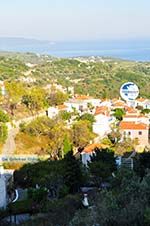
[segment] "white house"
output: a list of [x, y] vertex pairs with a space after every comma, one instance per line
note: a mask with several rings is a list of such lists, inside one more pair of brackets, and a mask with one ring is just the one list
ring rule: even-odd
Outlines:
[[140, 98], [136, 100], [136, 106], [140, 106], [144, 108], [145, 109], [150, 109], [150, 100], [148, 99], [142, 98]]
[[95, 122], [93, 124], [93, 132], [99, 135], [99, 137], [103, 138], [106, 135], [111, 132], [111, 125], [115, 120], [115, 118], [114, 117], [110, 115], [110, 109], [106, 106], [99, 106], [101, 107], [97, 107], [95, 113]]
[[94, 124], [93, 122], [93, 132], [97, 134], [101, 137], [102, 137], [111, 132], [110, 123], [110, 119], [111, 121], [110, 117], [107, 116], [102, 114], [99, 114], [95, 116], [95, 120], [96, 120]]
[[126, 114], [123, 118], [123, 121], [128, 122], [143, 123], [149, 125], [150, 124], [150, 120], [148, 116], [142, 115], [130, 115]]
[[[74, 109], [75, 109], [80, 112], [89, 112], [90, 114], [90, 110], [91, 110], [91, 113], [94, 113], [96, 107], [99, 106], [100, 106], [101, 101], [100, 99], [96, 99], [92, 97], [84, 95], [80, 95], [80, 96], [78, 95], [66, 102], [65, 103], [66, 107], [67, 105], [67, 111], [68, 111], [72, 112], [73, 110]], [[90, 108], [90, 104], [92, 108], [91, 109]]]
[[6, 184], [6, 179], [4, 175], [3, 167], [1, 165], [0, 168], [0, 209], [3, 208], [5, 209], [7, 204], [7, 199]]
[[144, 107], [143, 105], [144, 109], [150, 109], [150, 100], [146, 100], [144, 103]]
[[57, 116], [59, 112], [58, 108], [54, 107], [49, 107], [47, 111], [47, 115], [49, 118], [53, 118]]
[[92, 157], [95, 153], [95, 148], [105, 149], [109, 146], [103, 144], [95, 143], [91, 144], [90, 144], [84, 148], [84, 149], [81, 153], [81, 160], [83, 164], [87, 166], [88, 162], [90, 162], [91, 158], [91, 155]]
[[80, 111], [86, 111], [87, 109], [87, 103], [82, 101], [78, 101], [71, 99], [73, 100], [71, 100], [67, 102], [65, 102], [65, 104], [67, 107], [67, 111], [69, 112], [73, 112], [74, 110], [74, 109], [79, 112]]
[[132, 140], [138, 138], [139, 144], [139, 145], [143, 145], [144, 146], [149, 145], [149, 125], [144, 123], [131, 121], [121, 121], [120, 126], [119, 124], [120, 131], [122, 135], [123, 140], [126, 137], [130, 137]]
[[103, 100], [100, 105], [101, 106], [105, 106], [109, 108], [112, 108], [112, 102], [113, 101], [109, 100], [105, 99], [107, 100]]

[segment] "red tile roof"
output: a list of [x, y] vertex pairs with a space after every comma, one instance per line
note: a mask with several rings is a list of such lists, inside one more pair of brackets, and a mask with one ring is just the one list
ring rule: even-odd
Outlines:
[[123, 130], [148, 130], [148, 126], [146, 124], [142, 123], [130, 122], [122, 121], [120, 124], [120, 129]]
[[136, 100], [139, 102], [143, 102], [147, 99], [141, 97]]
[[68, 107], [66, 105], [62, 104], [63, 105], [59, 105], [56, 107], [60, 110], [64, 110]]
[[95, 116], [96, 115], [100, 114], [109, 115], [109, 108], [106, 106], [102, 106], [98, 107], [97, 105], [95, 112]]
[[109, 145], [99, 144], [93, 143], [95, 144], [91, 144], [85, 147], [83, 151], [85, 153], [89, 153], [93, 152], [95, 148], [101, 148], [105, 149], [109, 147], [107, 146]]
[[126, 103], [125, 103], [122, 101], [118, 101], [114, 103], [113, 106], [116, 107], [126, 107], [127, 106]]
[[87, 100], [92, 99], [92, 97], [84, 95], [79, 95], [81, 96], [76, 96], [75, 99], [78, 100]]
[[125, 108], [126, 112], [130, 114], [131, 113], [135, 114], [138, 113], [138, 110], [131, 107], [127, 107]]
[[122, 118], [148, 118], [148, 116], [142, 115], [127, 115], [129, 114], [126, 115]]

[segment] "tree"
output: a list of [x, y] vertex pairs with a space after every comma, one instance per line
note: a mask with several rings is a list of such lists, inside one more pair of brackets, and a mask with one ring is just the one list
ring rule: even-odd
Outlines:
[[[22, 124], [20, 128], [22, 132], [23, 132], [32, 136], [40, 137], [41, 136], [45, 136], [47, 139], [47, 150], [46, 148], [47, 153], [51, 156], [49, 157], [53, 159], [58, 159], [63, 157], [64, 155], [64, 150], [65, 140], [66, 138], [71, 145], [72, 143], [72, 134], [70, 129], [68, 129], [64, 121], [57, 119], [51, 119], [45, 116], [41, 117], [39, 117], [34, 120], [33, 121], [26, 125]], [[66, 148], [65, 151], [67, 151]]]
[[4, 143], [7, 138], [8, 134], [8, 129], [6, 125], [5, 124], [5, 123], [0, 122], [0, 143]]
[[1, 122], [5, 123], [9, 121], [9, 117], [7, 113], [5, 113], [1, 108], [0, 111], [0, 122]]
[[120, 131], [116, 128], [117, 129], [112, 129], [111, 133], [108, 134], [108, 137], [113, 144], [118, 143], [118, 140], [119, 142], [121, 138], [121, 134]]
[[24, 105], [30, 110], [33, 115], [34, 111], [38, 111], [45, 108], [47, 106], [46, 99], [46, 94], [45, 90], [39, 87], [34, 87], [29, 90], [28, 91], [25, 95], [22, 96], [22, 100], [21, 100]]
[[81, 168], [81, 162], [80, 164], [79, 160], [76, 160], [73, 154], [73, 151], [70, 151], [65, 155], [64, 160], [64, 182], [67, 187], [68, 187], [70, 192], [77, 192], [83, 181], [83, 174]]
[[89, 121], [91, 123], [91, 127], [92, 125], [95, 121], [95, 119], [93, 115], [88, 113], [85, 113], [78, 117], [78, 120]]
[[5, 123], [9, 121], [9, 119], [8, 114], [7, 114], [2, 110], [0, 108], [0, 143], [4, 143], [6, 141], [8, 134], [8, 129]]
[[64, 110], [65, 111], [61, 111], [59, 114], [59, 115], [62, 120], [69, 121], [71, 119], [72, 113], [68, 112]]
[[123, 109], [117, 108], [114, 110], [114, 112], [113, 116], [119, 121], [121, 121], [122, 120], [124, 115], [125, 115], [125, 111]]
[[136, 171], [138, 175], [143, 179], [143, 178], [147, 173], [150, 168], [150, 152], [148, 151], [144, 151], [143, 153], [137, 154], [134, 160], [134, 167], [135, 173]]
[[63, 146], [64, 144], [63, 151], [64, 155], [68, 153], [72, 148], [72, 142], [71, 144], [70, 140], [67, 135], [66, 135], [64, 139], [64, 143]]
[[51, 92], [48, 97], [47, 99], [48, 103], [50, 106], [59, 105], [63, 104], [68, 98], [68, 95], [67, 94], [55, 89], [53, 90], [51, 90]]
[[106, 145], [111, 148], [113, 145], [113, 144], [109, 138], [107, 137], [106, 137], [102, 139], [101, 142], [102, 144]]
[[74, 123], [72, 128], [73, 132], [73, 142], [76, 147], [85, 147], [88, 143], [89, 145], [90, 139], [91, 141], [94, 137], [94, 135], [91, 131], [91, 123], [89, 121], [85, 120], [80, 120]]
[[64, 164], [62, 160], [57, 161], [53, 161], [47, 160], [48, 161], [43, 161], [32, 164], [28, 164], [24, 165], [21, 169], [15, 171], [14, 174], [14, 178], [15, 186], [19, 186], [23, 188], [30, 188], [28, 187], [35, 188], [37, 184], [40, 188], [46, 188], [50, 190], [52, 196], [58, 196], [59, 190], [63, 185], [62, 173], [64, 168]]
[[70, 144], [71, 142], [71, 131], [68, 129], [66, 127], [62, 121], [58, 122], [57, 122], [50, 131], [48, 137], [49, 137], [48, 150], [47, 150], [50, 155], [51, 158], [54, 159], [58, 159], [63, 157], [64, 155], [64, 141], [67, 136], [68, 142], [70, 139]]
[[150, 225], [150, 207], [148, 207], [145, 209], [144, 220], [145, 224], [143, 225], [148, 226]]
[[7, 92], [7, 94], [11, 100], [12, 102], [13, 103], [18, 103], [21, 99], [22, 95], [24, 94], [26, 90], [24, 84], [20, 82], [9, 82], [5, 83], [5, 84]]
[[25, 93], [26, 90], [24, 84], [20, 82], [8, 82], [5, 84], [8, 98], [9, 107], [12, 115], [14, 115], [14, 110], [19, 102], [20, 102], [22, 97]]
[[143, 114], [149, 114], [150, 113], [150, 109], [142, 109], [141, 112]]
[[138, 144], [138, 140], [136, 139], [132, 140], [129, 138], [124, 139], [122, 142], [116, 143], [116, 144], [114, 148], [115, 152], [116, 155], [120, 155], [121, 156], [128, 152], [131, 152], [135, 150], [135, 146]]
[[96, 183], [98, 184], [103, 181], [105, 181], [108, 177], [112, 175], [112, 174], [116, 169], [116, 163], [113, 150], [107, 149], [101, 149], [97, 148], [96, 147], [95, 152], [91, 157], [91, 159], [88, 164], [89, 170], [90, 172], [95, 178]]
[[33, 189], [29, 189], [28, 192], [28, 198], [33, 200], [36, 204], [38, 204], [42, 202], [45, 202], [47, 200], [48, 190], [43, 188], [35, 189], [31, 188]]
[[[89, 196], [89, 202], [91, 203], [91, 207], [87, 210], [82, 209], [77, 212], [75, 216], [72, 220], [69, 226], [79, 225], [88, 226], [94, 225], [113, 226], [132, 226], [130, 225], [139, 226], [148, 226], [150, 222], [150, 206], [149, 202], [150, 194], [149, 188], [150, 180], [150, 175], [147, 175], [141, 183], [140, 178], [135, 175], [133, 171], [126, 171], [119, 170], [116, 174], [114, 180], [119, 181], [116, 187], [108, 190], [103, 190], [96, 193], [94, 198]], [[117, 191], [116, 189], [117, 186]]]
[[89, 109], [92, 113], [93, 108], [94, 110], [94, 105], [93, 107], [92, 103], [88, 102], [90, 103], [87, 103], [88, 110]]

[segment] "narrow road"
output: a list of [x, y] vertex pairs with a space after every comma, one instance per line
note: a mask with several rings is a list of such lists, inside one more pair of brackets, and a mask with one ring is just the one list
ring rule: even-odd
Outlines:
[[17, 121], [15, 121], [13, 122], [14, 126], [13, 126], [9, 123], [7, 123], [8, 131], [8, 136], [6, 141], [4, 145], [3, 144], [2, 156], [8, 156], [13, 155], [16, 148], [15, 139], [16, 136], [19, 131], [19, 127], [20, 123], [25, 122], [25, 123], [30, 122], [36, 118], [40, 116], [42, 116], [46, 115], [45, 112], [41, 112], [43, 113], [40, 113], [36, 115], [21, 119]]
[[2, 154], [2, 155], [6, 156], [7, 155], [12, 155], [14, 152], [16, 148], [15, 139], [16, 136], [19, 131], [19, 127], [13, 128], [12, 126], [9, 130], [8, 128], [8, 136], [6, 141], [3, 147]]

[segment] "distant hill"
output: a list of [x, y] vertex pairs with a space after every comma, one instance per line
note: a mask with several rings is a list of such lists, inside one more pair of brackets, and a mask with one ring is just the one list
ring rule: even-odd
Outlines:
[[40, 64], [44, 62], [50, 61], [56, 59], [56, 58], [46, 54], [47, 55], [42, 54], [38, 54], [29, 52], [14, 52], [0, 51], [0, 57], [6, 59], [4, 60], [8, 59], [6, 58], [14, 60], [18, 60], [23, 63], [25, 64], [27, 63], [36, 64]]
[[0, 37], [0, 51], [23, 52], [29, 52], [42, 54], [46, 54], [57, 57], [76, 57], [80, 56], [83, 57], [98, 56], [118, 58], [129, 60], [140, 61], [150, 61], [150, 40], [104, 40], [82, 41], [63, 41], [61, 42], [45, 41], [33, 39], [19, 38], [4, 38]]
[[150, 62], [137, 62], [124, 60], [120, 60], [111, 58], [93, 57], [81, 57], [69, 59], [55, 58], [51, 57], [47, 55], [41, 55], [30, 53], [20, 53], [0, 52], [0, 80], [17, 80], [21, 77], [31, 70], [30, 69], [27, 63], [35, 64], [33, 68], [35, 69], [30, 72], [31, 77], [36, 79], [36, 85], [43, 86], [47, 85], [53, 81], [66, 87], [74, 87], [75, 93], [84, 94], [88, 94], [94, 97], [103, 98], [108, 98], [119, 97], [119, 90], [121, 85], [125, 82], [131, 81], [136, 83], [139, 87], [141, 96], [150, 98], [149, 86], [150, 84]]
[[26, 52], [43, 53], [48, 53], [49, 50], [54, 43], [49, 41], [42, 41], [34, 39], [16, 38], [4, 38], [0, 37], [0, 51], [5, 51], [22, 52]]
[[[46, 55], [42, 55], [31, 53], [22, 53], [0, 52], [0, 80], [8, 80], [12, 81], [20, 79], [23, 76], [28, 76], [36, 79], [36, 85], [44, 86], [54, 81], [66, 87], [74, 87], [75, 93], [84, 94], [88, 94], [94, 97], [103, 98], [108, 98], [119, 97], [119, 90], [121, 85], [125, 82], [131, 81], [136, 83], [140, 87], [140, 96], [150, 98], [149, 86], [150, 84], [150, 62], [138, 62], [97, 57], [81, 57], [69, 59], [56, 58]], [[35, 70], [31, 70], [27, 63], [36, 64], [31, 68]], [[29, 70], [31, 72], [28, 74]]]

